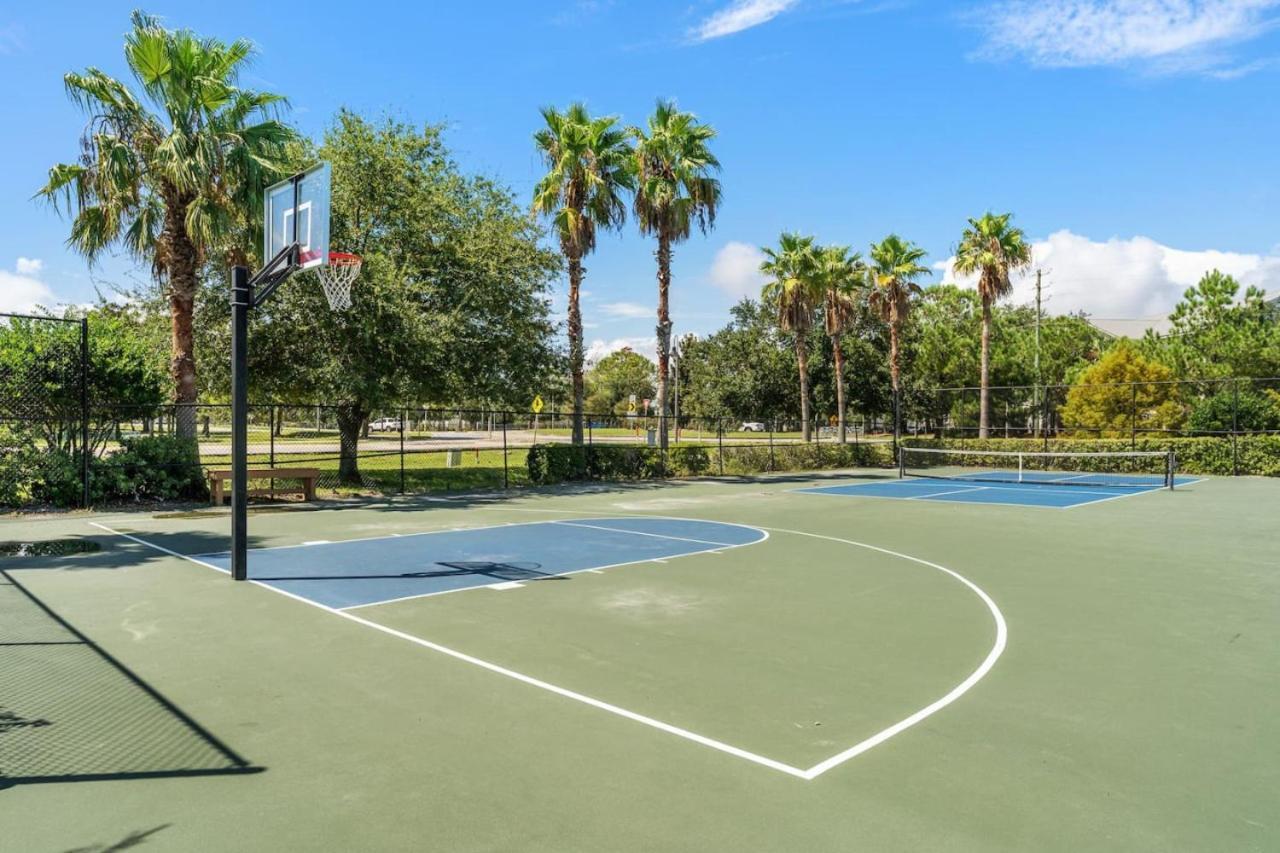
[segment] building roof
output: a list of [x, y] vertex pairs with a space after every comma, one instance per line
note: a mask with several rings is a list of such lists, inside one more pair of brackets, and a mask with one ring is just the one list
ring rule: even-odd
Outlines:
[[1173, 325], [1167, 316], [1154, 316], [1145, 318], [1102, 318], [1090, 317], [1089, 322], [1105, 334], [1111, 337], [1118, 338], [1141, 339], [1149, 329], [1159, 336], [1167, 335]]

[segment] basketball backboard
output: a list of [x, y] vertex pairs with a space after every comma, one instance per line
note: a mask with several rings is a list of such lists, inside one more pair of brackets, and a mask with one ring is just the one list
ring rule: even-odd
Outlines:
[[296, 242], [300, 246], [298, 264], [304, 270], [329, 263], [330, 167], [326, 161], [268, 188], [265, 198], [265, 263], [286, 247]]

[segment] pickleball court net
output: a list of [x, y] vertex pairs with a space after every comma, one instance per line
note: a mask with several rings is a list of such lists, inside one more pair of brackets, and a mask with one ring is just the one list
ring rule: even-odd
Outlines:
[[1055, 486], [1085, 486], [1099, 488], [1174, 488], [1176, 459], [1172, 451], [1064, 452], [997, 451], [972, 449], [901, 447], [899, 451], [899, 476], [990, 483], [1010, 483]]

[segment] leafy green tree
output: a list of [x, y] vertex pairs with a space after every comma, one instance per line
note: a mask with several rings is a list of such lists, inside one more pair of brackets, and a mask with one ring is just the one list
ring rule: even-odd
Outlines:
[[823, 291], [822, 304], [824, 329], [831, 342], [836, 391], [836, 405], [839, 442], [844, 443], [847, 437], [846, 423], [847, 411], [845, 396], [845, 362], [841, 339], [854, 327], [858, 317], [858, 308], [865, 297], [864, 288], [866, 280], [865, 267], [859, 253], [850, 253], [850, 248], [845, 246], [828, 246], [821, 249], [817, 256], [817, 276]]
[[[930, 271], [919, 262], [926, 256], [925, 250], [895, 234], [891, 234], [883, 240], [871, 246], [868, 268], [870, 287], [869, 300], [888, 325], [890, 340], [889, 354], [891, 385], [895, 398], [901, 394], [900, 367], [900, 341], [913, 301], [922, 291], [916, 280]], [[895, 413], [895, 434], [899, 427], [897, 420], [900, 414]]]
[[572, 443], [583, 444], [584, 366], [583, 334], [580, 303], [581, 285], [585, 271], [581, 260], [595, 249], [598, 229], [620, 229], [627, 213], [623, 195], [635, 187], [632, 149], [615, 116], [591, 117], [583, 103], [574, 103], [563, 113], [550, 106], [541, 111], [546, 126], [534, 134], [535, 143], [549, 170], [534, 189], [533, 211], [551, 219], [569, 270], [568, 315], [569, 360], [573, 393]]
[[774, 321], [774, 315], [759, 302], [745, 298], [730, 310], [730, 322], [712, 335], [701, 338], [686, 335], [681, 344], [680, 374], [682, 414], [703, 418], [730, 418], [740, 420], [775, 419], [795, 419], [800, 415], [794, 391], [797, 379], [796, 362], [788, 336], [781, 335]]
[[[124, 49], [127, 65], [144, 97], [97, 68], [64, 76], [68, 96], [91, 117], [80, 141], [82, 152], [79, 161], [55, 165], [39, 194], [73, 215], [69, 244], [93, 263], [109, 247], [120, 245], [134, 258], [149, 263], [168, 296], [172, 333], [171, 370], [177, 404], [196, 404], [198, 395], [193, 319], [199, 269], [207, 254], [260, 210], [261, 190], [283, 172], [287, 146], [295, 133], [271, 116], [283, 98], [239, 87], [237, 79], [253, 53], [247, 40], [226, 43], [185, 30], [166, 30], [156, 18], [135, 11]], [[195, 436], [194, 408], [180, 409], [179, 430], [185, 436]]]
[[657, 323], [657, 407], [662, 416], [659, 421], [659, 443], [664, 450], [668, 445], [668, 382], [672, 325], [669, 312], [672, 245], [688, 238], [695, 222], [704, 234], [713, 226], [721, 197], [720, 182], [713, 176], [719, 169], [719, 162], [710, 151], [709, 143], [717, 134], [712, 126], [700, 123], [693, 114], [679, 111], [674, 102], [660, 100], [646, 128], [632, 127], [629, 132], [635, 140], [636, 182], [634, 210], [641, 232], [657, 237], [658, 246], [656, 251], [658, 288]]
[[655, 389], [655, 367], [653, 362], [628, 348], [624, 348], [601, 359], [586, 375], [587, 399], [588, 414], [625, 414], [628, 410], [631, 395], [639, 399], [653, 399]]
[[1275, 431], [1280, 430], [1280, 392], [1269, 390], [1260, 392], [1247, 387], [1236, 389], [1224, 384], [1218, 392], [1195, 403], [1187, 424], [1190, 429], [1196, 432]]
[[[17, 421], [25, 425], [28, 436], [37, 438], [46, 450], [75, 455], [82, 449], [81, 352], [79, 324], [15, 318], [0, 325], [0, 398], [6, 401], [2, 408], [22, 415]], [[140, 311], [132, 306], [118, 306], [105, 303], [86, 311], [78, 309], [66, 312], [62, 319], [88, 321], [89, 364], [87, 394], [90, 405], [90, 451], [98, 450], [115, 434], [119, 421], [154, 418], [164, 400], [164, 371]]]
[[762, 248], [766, 258], [759, 270], [771, 279], [762, 289], [762, 301], [774, 311], [779, 328], [793, 335], [799, 382], [803, 440], [808, 442], [811, 438], [808, 331], [813, 327], [817, 307], [824, 298], [822, 283], [817, 274], [817, 248], [812, 237], [785, 232], [780, 236], [778, 249]]
[[[333, 165], [331, 245], [361, 255], [364, 265], [353, 292], [354, 306], [346, 312], [330, 312], [315, 278], [307, 274], [288, 281], [253, 317], [250, 371], [253, 395], [287, 388], [298, 401], [323, 400], [334, 407], [341, 435], [340, 480], [360, 483], [357, 452], [362, 426], [376, 411], [412, 404], [444, 404], [467, 398], [527, 407], [529, 390], [559, 364], [548, 300], [550, 284], [559, 267], [557, 255], [538, 246], [543, 233], [518, 207], [510, 192], [487, 178], [464, 175], [450, 159], [438, 126], [419, 129], [390, 119], [377, 124], [344, 110], [326, 133], [318, 154]], [[209, 300], [211, 310], [226, 304]]]
[[1012, 294], [1011, 274], [1030, 265], [1033, 253], [1021, 229], [1011, 226], [1012, 213], [1000, 214], [985, 213], [981, 218], [970, 218], [956, 253], [955, 269], [958, 274], [978, 274], [977, 288], [982, 304], [982, 332], [981, 336], [979, 437], [988, 438], [990, 421], [990, 364], [992, 308], [996, 301]]
[[1217, 270], [1212, 270], [1204, 275], [1194, 288], [1189, 288], [1170, 316], [1172, 327], [1167, 335], [1158, 337], [1149, 333], [1144, 342], [1144, 350], [1168, 365], [1182, 378], [1272, 376], [1280, 374], [1280, 320], [1261, 289], [1253, 287], [1246, 288], [1243, 300], [1239, 299], [1240, 285], [1234, 278]]
[[1061, 411], [1064, 426], [1069, 430], [1097, 437], [1123, 437], [1135, 430], [1174, 430], [1182, 427], [1186, 414], [1178, 399], [1178, 389], [1171, 369], [1143, 356], [1137, 346], [1128, 341], [1119, 341], [1099, 361], [1082, 372], [1067, 394], [1067, 400]]

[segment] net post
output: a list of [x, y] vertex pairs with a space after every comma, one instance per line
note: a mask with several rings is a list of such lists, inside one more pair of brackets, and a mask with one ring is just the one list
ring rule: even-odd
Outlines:
[[1167, 451], [1166, 464], [1166, 481], [1167, 487], [1171, 490], [1175, 489], [1176, 479], [1176, 452], [1172, 447]]
[[898, 453], [897, 466], [899, 479], [905, 479], [906, 475], [906, 456], [905, 452], [906, 448], [900, 448]]
[[1023, 453], [1019, 452], [1017, 457], [1018, 467], [1018, 474], [1017, 481], [1021, 484], [1024, 480], [1024, 457]]
[[507, 433], [507, 413], [504, 411], [502, 419], [502, 435], [504, 490], [510, 489], [509, 478], [508, 440]]
[[399, 412], [399, 477], [400, 495], [406, 494], [405, 450], [405, 431], [407, 411], [403, 406]]

